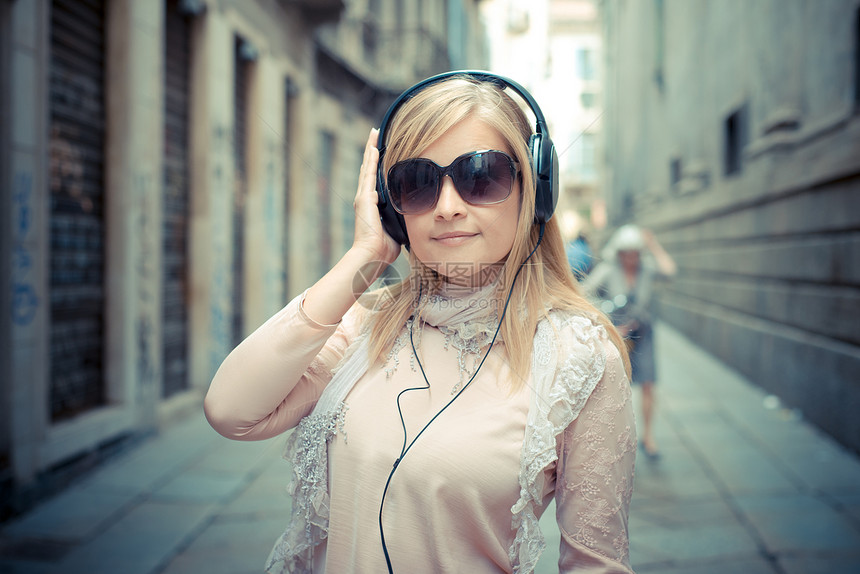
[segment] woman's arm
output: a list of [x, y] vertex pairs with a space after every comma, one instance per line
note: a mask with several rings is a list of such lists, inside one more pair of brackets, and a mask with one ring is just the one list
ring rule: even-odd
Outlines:
[[628, 545], [628, 509], [632, 494], [636, 439], [635, 423], [631, 399], [631, 391], [619, 353], [610, 342], [604, 341], [607, 358], [604, 374], [576, 419], [563, 433], [558, 462], [556, 488], [557, 520], [561, 535], [559, 571], [581, 574], [631, 574]]
[[654, 258], [657, 268], [661, 275], [668, 277], [674, 276], [677, 271], [677, 266], [674, 260], [665, 250], [650, 230], [643, 230], [642, 233], [644, 242]]
[[212, 427], [223, 436], [238, 440], [261, 440], [275, 436], [294, 426], [310, 412], [331, 376], [331, 371], [343, 355], [357, 329], [354, 313], [349, 314], [339, 325], [321, 325], [309, 318], [302, 309], [303, 294], [295, 299], [237, 346], [222, 363], [214, 377], [204, 401], [204, 411]]

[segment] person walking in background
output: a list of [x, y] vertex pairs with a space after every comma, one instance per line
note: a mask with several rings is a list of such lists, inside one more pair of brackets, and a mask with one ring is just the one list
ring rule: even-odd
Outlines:
[[[509, 80], [481, 71], [433, 77], [404, 92], [368, 139], [355, 198], [356, 226], [353, 246], [327, 274], [237, 346], [219, 367], [205, 400], [206, 417], [220, 434], [238, 440], [266, 440], [296, 426], [286, 448], [293, 467], [292, 520], [267, 561], [268, 572], [445, 573], [533, 572], [544, 546], [538, 520], [554, 497], [561, 538], [559, 572], [630, 574], [627, 517], [632, 494], [636, 436], [625, 344], [609, 320], [587, 301], [568, 267], [557, 219], [551, 219], [553, 190], [546, 186], [553, 167], [553, 151], [542, 115], [524, 89]], [[399, 243], [408, 244], [411, 275], [401, 283], [359, 296], [401, 251]], [[538, 119], [536, 131], [511, 92], [526, 100]]]
[[581, 217], [575, 212], [570, 212], [562, 213], [562, 232], [566, 240], [565, 250], [569, 265], [575, 277], [580, 281], [591, 271], [594, 263], [594, 256], [589, 242], [582, 227]]
[[620, 333], [627, 340], [631, 358], [633, 383], [641, 386], [642, 430], [640, 446], [651, 460], [659, 458], [659, 450], [654, 435], [654, 427], [656, 368], [654, 352], [652, 304], [655, 281], [675, 276], [676, 264], [650, 231], [641, 229], [634, 225], [624, 225], [615, 232], [602, 252], [603, 260], [597, 264], [582, 284], [588, 294], [599, 299], [603, 311], [609, 314]]

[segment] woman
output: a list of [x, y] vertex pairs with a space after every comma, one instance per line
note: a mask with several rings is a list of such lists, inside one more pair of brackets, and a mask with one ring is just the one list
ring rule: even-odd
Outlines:
[[[633, 225], [625, 225], [618, 229], [608, 243], [603, 253], [604, 261], [597, 265], [583, 283], [586, 292], [603, 299], [607, 305], [603, 310], [610, 313], [621, 335], [627, 339], [632, 367], [632, 382], [641, 386], [642, 394], [641, 404], [643, 424], [640, 446], [650, 460], [659, 460], [659, 449], [653, 433], [656, 370], [654, 352], [652, 317], [652, 297], [655, 280], [673, 276], [676, 272], [675, 262], [663, 248], [650, 231], [642, 230]], [[652, 255], [648, 260], [643, 260], [646, 254]]]
[[629, 573], [627, 522], [636, 444], [624, 345], [611, 323], [583, 299], [567, 264], [557, 223], [535, 224], [535, 183], [528, 144], [533, 136], [525, 114], [500, 82], [471, 74], [447, 76], [413, 91], [396, 112], [384, 142], [383, 166], [390, 200], [404, 219], [412, 273], [404, 282], [356, 300], [360, 294], [400, 252], [400, 245], [383, 231], [377, 205], [377, 131], [370, 131], [355, 197], [356, 227], [353, 248], [321, 279], [262, 326], [228, 356], [215, 376], [205, 402], [206, 415], [217, 432], [238, 440], [266, 439], [296, 426], [285, 455], [293, 462], [293, 517], [266, 564], [269, 572], [532, 572], [545, 545], [537, 521], [554, 495], [561, 534], [560, 571]]

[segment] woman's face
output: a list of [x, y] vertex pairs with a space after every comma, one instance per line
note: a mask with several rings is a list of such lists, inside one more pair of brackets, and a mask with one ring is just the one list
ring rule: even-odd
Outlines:
[[[511, 194], [504, 202], [488, 205], [473, 205], [465, 202], [458, 193], [450, 177], [445, 176], [436, 206], [421, 214], [404, 216], [412, 251], [419, 260], [453, 283], [469, 286], [483, 285], [494, 279], [500, 267], [513, 246], [519, 213], [521, 185], [517, 177]], [[501, 150], [514, 157], [499, 132], [477, 119], [468, 119], [453, 127], [417, 157], [430, 159], [441, 166], [446, 166], [463, 154], [480, 150]]]

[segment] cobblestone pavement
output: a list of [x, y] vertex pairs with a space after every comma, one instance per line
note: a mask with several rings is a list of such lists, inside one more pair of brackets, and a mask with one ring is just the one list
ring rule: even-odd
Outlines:
[[[657, 428], [663, 456], [655, 463], [642, 456], [637, 460], [636, 485], [630, 516], [631, 561], [639, 574], [847, 574], [860, 572], [860, 461], [803, 421], [799, 414], [785, 408], [665, 325], [657, 330], [659, 405]], [[284, 437], [257, 443], [233, 443], [214, 434], [200, 414], [166, 430], [0, 530], [0, 574], [233, 574], [258, 573], [290, 510], [284, 491], [289, 468], [280, 456]], [[558, 536], [551, 507], [541, 520], [549, 543], [536, 573], [556, 572]]]

